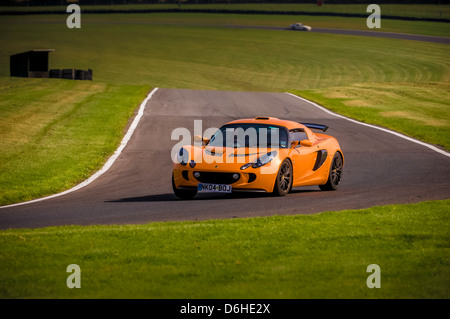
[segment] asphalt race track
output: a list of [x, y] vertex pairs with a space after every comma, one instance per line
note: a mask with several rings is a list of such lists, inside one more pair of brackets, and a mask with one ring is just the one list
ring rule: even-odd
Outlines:
[[[319, 28], [313, 27], [310, 32], [317, 33], [322, 33], [342, 35], [373, 37], [407, 40], [428, 42], [446, 44], [450, 44], [450, 38], [448, 37], [435, 36], [412, 34], [385, 32], [370, 30], [356, 30], [346, 29], [324, 28]], [[247, 26], [231, 25], [227, 25], [224, 27], [235, 28], [244, 28], [255, 29], [270, 30], [289, 31], [300, 32], [302, 33], [306, 31], [301, 31], [293, 30], [289, 28], [272, 26]]]
[[[279, 214], [309, 214], [326, 211], [365, 208], [377, 205], [411, 203], [429, 200], [445, 199], [450, 197], [450, 157], [386, 132], [352, 122], [328, 113], [306, 102], [284, 93], [263, 93], [220, 91], [203, 91], [172, 89], [158, 89], [148, 103], [144, 113], [134, 133], [124, 150], [109, 170], [84, 188], [59, 197], [23, 205], [0, 208], [0, 228], [32, 228], [61, 225], [118, 224], [144, 223], [154, 221], [172, 221], [264, 216]], [[295, 188], [291, 194], [278, 198], [266, 194], [198, 195], [194, 200], [186, 201], [176, 199], [171, 190], [171, 149], [179, 140], [171, 140], [171, 133], [177, 127], [187, 127], [192, 133], [195, 120], [203, 120], [203, 130], [221, 125], [230, 120], [256, 116], [275, 116], [281, 118], [330, 125], [328, 133], [339, 139], [346, 160], [341, 188], [335, 192], [321, 192], [318, 187]]]
[[380, 37], [384, 38], [397, 39], [408, 40], [429, 42], [446, 44], [450, 44], [450, 38], [444, 37], [423, 35], [409, 34], [400, 33], [384, 32], [368, 30], [352, 30], [342, 29], [320, 28], [315, 28], [311, 30], [311, 32], [336, 34], [345, 35], [366, 36], [373, 37]]

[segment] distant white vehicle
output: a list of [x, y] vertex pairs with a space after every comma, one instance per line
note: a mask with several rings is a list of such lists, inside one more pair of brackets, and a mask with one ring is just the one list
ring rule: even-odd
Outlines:
[[292, 30], [305, 31], [311, 31], [312, 28], [309, 26], [304, 25], [301, 23], [294, 23], [296, 24], [291, 24], [290, 27]]

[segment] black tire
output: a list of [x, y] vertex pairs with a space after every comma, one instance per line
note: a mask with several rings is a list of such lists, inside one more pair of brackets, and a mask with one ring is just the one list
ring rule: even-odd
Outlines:
[[286, 195], [291, 191], [293, 182], [293, 172], [292, 165], [289, 159], [285, 159], [280, 166], [277, 175], [275, 182], [273, 194], [276, 196], [284, 196]]
[[192, 190], [188, 189], [177, 189], [175, 186], [173, 174], [172, 175], [172, 185], [173, 191], [176, 196], [177, 197], [181, 199], [187, 200], [192, 199], [196, 196], [197, 192], [197, 190], [193, 189]]
[[330, 167], [328, 179], [326, 184], [322, 185], [319, 185], [320, 189], [324, 191], [334, 191], [338, 189], [343, 175], [343, 160], [341, 154], [337, 151], [331, 162]]

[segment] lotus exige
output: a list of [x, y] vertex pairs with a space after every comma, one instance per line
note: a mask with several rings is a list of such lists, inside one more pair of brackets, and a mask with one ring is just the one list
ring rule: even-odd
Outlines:
[[210, 139], [196, 135], [193, 140], [193, 145], [186, 145], [180, 148], [173, 166], [172, 182], [173, 190], [176, 196], [183, 199], [190, 199], [200, 192], [206, 192], [229, 193], [237, 191], [252, 191], [272, 193], [281, 196], [288, 194], [293, 187], [317, 185], [323, 190], [337, 190], [340, 184], [343, 172], [344, 158], [343, 153], [338, 142], [334, 137], [324, 134], [314, 133], [312, 129], [326, 131], [328, 126], [318, 124], [302, 123], [270, 117], [257, 117], [253, 119], [236, 120], [223, 125]]

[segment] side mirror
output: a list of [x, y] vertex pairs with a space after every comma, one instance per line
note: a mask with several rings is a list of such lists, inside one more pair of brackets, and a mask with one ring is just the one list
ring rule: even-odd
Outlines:
[[193, 138], [194, 145], [196, 144], [200, 144], [201, 142], [202, 146], [206, 145], [209, 141], [209, 139], [201, 136], [200, 135], [197, 135], [193, 136]]
[[291, 144], [291, 148], [295, 148], [300, 145], [300, 143], [297, 139], [297, 141], [292, 141]]
[[305, 140], [307, 139], [300, 141], [300, 144], [301, 146], [310, 147], [312, 146], [312, 142], [309, 140]]

